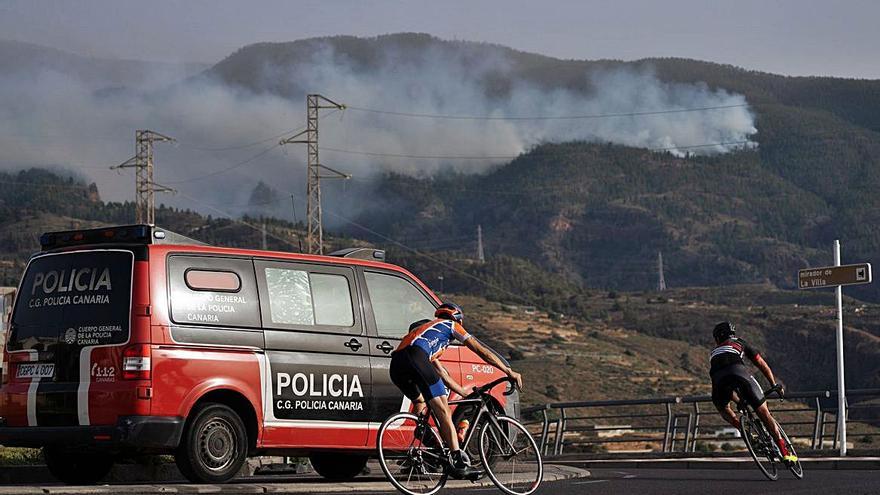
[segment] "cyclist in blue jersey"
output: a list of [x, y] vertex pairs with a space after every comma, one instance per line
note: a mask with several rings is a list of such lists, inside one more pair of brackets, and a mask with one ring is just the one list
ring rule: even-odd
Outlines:
[[464, 396], [468, 393], [451, 378], [438, 360], [452, 341], [456, 340], [463, 344], [487, 362], [495, 366], [516, 381], [522, 387], [522, 377], [493, 353], [489, 351], [466, 331], [462, 325], [463, 311], [457, 304], [444, 303], [435, 310], [435, 319], [422, 323], [411, 330], [392, 354], [390, 374], [392, 380], [413, 403], [417, 413], [423, 413], [426, 405], [434, 412], [442, 439], [450, 450], [451, 474], [457, 478], [466, 478], [476, 473], [464, 452], [460, 449], [447, 398], [447, 385], [457, 394]]

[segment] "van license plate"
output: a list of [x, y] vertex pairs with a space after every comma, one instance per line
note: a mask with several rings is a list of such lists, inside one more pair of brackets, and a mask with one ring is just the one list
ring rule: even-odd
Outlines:
[[54, 375], [54, 364], [40, 363], [33, 364], [19, 364], [16, 377], [22, 379], [31, 378], [52, 378]]

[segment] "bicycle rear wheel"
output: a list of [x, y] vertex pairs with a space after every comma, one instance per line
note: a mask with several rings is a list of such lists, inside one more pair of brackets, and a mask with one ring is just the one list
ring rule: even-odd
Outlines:
[[399, 413], [390, 417], [382, 424], [377, 435], [377, 447], [381, 468], [392, 485], [403, 493], [410, 495], [432, 495], [444, 486], [447, 478], [446, 459], [441, 438], [437, 429], [426, 420], [410, 413]]
[[778, 473], [775, 461], [775, 452], [772, 439], [762, 423], [751, 416], [743, 413], [740, 417], [740, 428], [742, 437], [750, 454], [764, 475], [769, 479], [775, 481], [778, 477]]
[[[803, 479], [803, 468], [799, 460], [793, 463], [785, 463], [788, 468], [797, 479]], [[777, 426], [782, 437], [783, 438], [790, 453], [797, 455], [794, 447], [787, 434], [784, 430], [782, 426], [777, 422]]]
[[490, 421], [485, 424], [480, 432], [479, 445], [482, 464], [493, 483], [501, 490], [510, 495], [528, 495], [534, 492], [541, 483], [543, 475], [543, 466], [541, 456], [535, 440], [524, 426], [512, 418], [502, 416], [495, 418], [499, 424]]

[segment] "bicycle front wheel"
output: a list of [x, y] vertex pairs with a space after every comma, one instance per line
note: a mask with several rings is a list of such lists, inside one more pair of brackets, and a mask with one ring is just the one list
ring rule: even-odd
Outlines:
[[442, 440], [436, 427], [432, 425], [425, 419], [410, 413], [398, 413], [388, 418], [380, 427], [377, 437], [377, 448], [381, 468], [392, 485], [401, 492], [410, 495], [432, 495], [443, 487], [447, 478], [446, 465]]
[[510, 495], [529, 495], [537, 489], [543, 479], [543, 465], [539, 449], [533, 437], [523, 425], [512, 418], [502, 416], [495, 418], [497, 423], [490, 420], [484, 424], [480, 432], [479, 447], [482, 464], [493, 483], [501, 490]]
[[740, 416], [740, 429], [743, 440], [749, 452], [763, 474], [769, 479], [774, 481], [778, 478], [778, 474], [776, 464], [774, 460], [775, 456], [773, 441], [763, 424], [749, 415], [744, 414]]
[[[803, 479], [803, 468], [799, 460], [793, 463], [787, 463], [788, 468], [797, 479]], [[779, 430], [780, 434], [784, 440], [790, 453], [797, 455], [794, 447], [787, 434], [784, 430], [782, 426], [777, 422], [777, 426]]]

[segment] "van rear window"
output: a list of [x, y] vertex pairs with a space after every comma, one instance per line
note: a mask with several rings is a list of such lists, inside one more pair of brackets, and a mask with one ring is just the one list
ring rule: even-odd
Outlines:
[[20, 292], [13, 312], [8, 344], [9, 351], [26, 350], [46, 351], [57, 345], [78, 346], [120, 344], [128, 341], [130, 320], [133, 253], [127, 251], [101, 250], [54, 254], [37, 257], [31, 261], [23, 278]]

